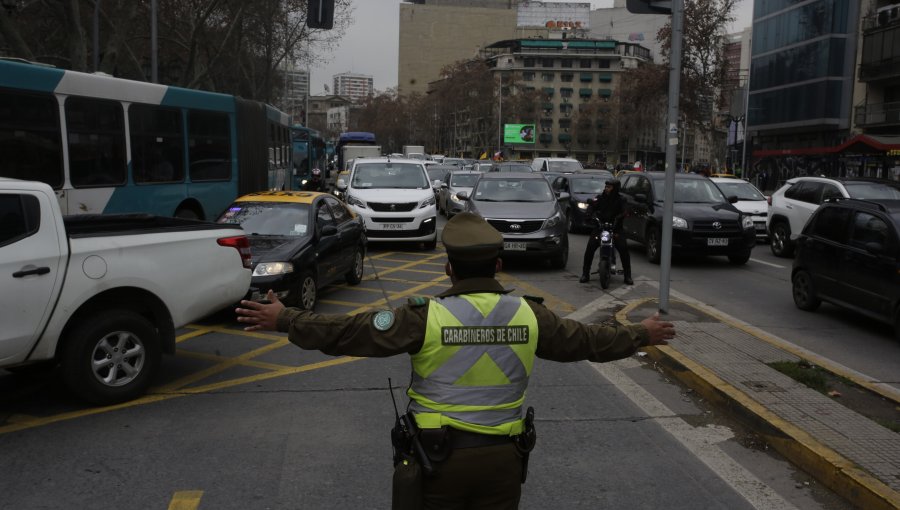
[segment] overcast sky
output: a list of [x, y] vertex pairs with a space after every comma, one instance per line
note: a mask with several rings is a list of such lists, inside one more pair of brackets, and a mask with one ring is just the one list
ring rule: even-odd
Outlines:
[[[329, 64], [311, 68], [311, 94], [316, 95], [325, 94], [323, 85], [327, 84], [331, 88], [333, 75], [345, 72], [359, 73], [373, 76], [375, 91], [382, 91], [397, 86], [399, 23], [399, 5], [402, 0], [352, 0], [355, 7], [352, 24], [338, 45], [329, 51], [322, 49], [324, 59]], [[738, 0], [738, 6], [735, 12], [737, 21], [728, 32], [736, 32], [751, 25], [753, 0]], [[613, 0], [590, 1], [593, 9], [612, 6]]]

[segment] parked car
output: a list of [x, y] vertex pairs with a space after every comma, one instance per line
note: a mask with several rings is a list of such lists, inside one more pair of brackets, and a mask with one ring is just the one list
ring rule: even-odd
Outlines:
[[[732, 176], [733, 177], [712, 177], [711, 179], [723, 193], [738, 209], [752, 218], [758, 241], [768, 241], [768, 235], [766, 227], [766, 220], [768, 216], [768, 198], [755, 186], [749, 182]], [[732, 197], [737, 199], [732, 202]]]
[[241, 196], [217, 220], [221, 223], [240, 225], [250, 237], [253, 270], [249, 298], [256, 301], [264, 300], [268, 290], [272, 290], [289, 305], [313, 311], [318, 300], [318, 289], [341, 279], [354, 286], [362, 280], [367, 241], [361, 220], [332, 195], [324, 193], [295, 191], [264, 191]]
[[900, 191], [890, 181], [862, 178], [834, 178], [806, 176], [790, 179], [770, 196], [769, 215], [767, 219], [767, 231], [771, 240], [770, 247], [773, 254], [780, 257], [789, 257], [793, 255], [795, 240], [814, 211], [825, 201], [832, 198], [883, 199], [900, 199]]
[[434, 250], [437, 242], [436, 228], [437, 212], [435, 195], [423, 162], [418, 160], [386, 158], [356, 158], [348, 177], [338, 181], [337, 188], [344, 193], [344, 200], [353, 212], [362, 218], [368, 242], [382, 241], [405, 242], [422, 242], [426, 250]]
[[494, 163], [488, 160], [482, 160], [472, 164], [470, 169], [477, 172], [484, 173], [490, 171], [490, 170]]
[[467, 203], [466, 210], [481, 216], [502, 234], [504, 242], [502, 253], [503, 258], [520, 257], [532, 257], [548, 260], [555, 268], [565, 268], [568, 258], [567, 212], [564, 207], [569, 198], [567, 193], [562, 193], [558, 196], [552, 191], [548, 182], [538, 173], [491, 172], [480, 176], [470, 194], [463, 192], [458, 193], [458, 197]]
[[446, 181], [442, 183], [438, 199], [438, 208], [439, 212], [444, 214], [447, 218], [451, 218], [456, 214], [465, 210], [466, 202], [458, 198], [458, 193], [463, 192], [470, 193], [476, 181], [482, 174], [477, 171], [453, 171], [449, 175]]
[[0, 367], [16, 372], [57, 366], [64, 384], [78, 396], [95, 404], [108, 405], [131, 400], [143, 394], [157, 374], [162, 353], [175, 354], [176, 329], [238, 302], [246, 293], [250, 283], [251, 254], [249, 241], [239, 226], [140, 214], [63, 216], [54, 190], [45, 183], [0, 178], [0, 357]]
[[[678, 173], [674, 175], [674, 194], [672, 226], [672, 255], [726, 255], [732, 264], [744, 264], [749, 260], [756, 236], [752, 218], [740, 212], [707, 177], [698, 174]], [[645, 245], [649, 262], [660, 262], [661, 232], [665, 191], [665, 172], [634, 172], [623, 174], [620, 178], [623, 182], [621, 193], [625, 201], [625, 218], [623, 222], [623, 230], [627, 238]]]
[[569, 232], [575, 233], [591, 230], [594, 226], [586, 213], [589, 207], [589, 201], [593, 199], [604, 190], [605, 183], [614, 178], [610, 172], [601, 171], [605, 173], [587, 173], [565, 174], [560, 175], [552, 182], [552, 188], [558, 193], [565, 192], [569, 194]]
[[796, 254], [792, 270], [792, 293], [796, 306], [803, 310], [814, 311], [825, 301], [894, 326], [895, 335], [900, 339], [900, 200], [882, 200], [837, 199], [824, 203], [813, 214], [796, 240]]
[[577, 160], [572, 158], [542, 157], [532, 159], [532, 170], [538, 172], [552, 171], [567, 172], [577, 172], [583, 170], [583, 165]]

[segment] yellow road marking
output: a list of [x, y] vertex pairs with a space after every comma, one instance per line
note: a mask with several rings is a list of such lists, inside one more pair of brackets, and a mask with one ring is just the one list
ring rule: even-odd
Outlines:
[[179, 491], [174, 493], [167, 510], [196, 510], [199, 506], [204, 491]]
[[576, 310], [576, 307], [569, 303], [558, 298], [552, 294], [547, 293], [546, 291], [538, 288], [505, 273], [499, 273], [497, 276], [498, 281], [508, 283], [503, 287], [513, 287], [522, 291], [528, 295], [543, 297], [545, 306], [550, 309], [559, 311], [564, 316]]
[[205, 327], [201, 327], [192, 332], [177, 336], [175, 340], [177, 344], [186, 340], [204, 335], [211, 331]]

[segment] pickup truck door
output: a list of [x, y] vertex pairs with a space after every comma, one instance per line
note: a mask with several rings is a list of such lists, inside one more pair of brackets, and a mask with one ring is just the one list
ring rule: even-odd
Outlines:
[[54, 194], [47, 195], [39, 190], [0, 190], [0, 290], [0, 325], [0, 363], [23, 361], [40, 335], [56, 302], [64, 276], [63, 252], [65, 237], [58, 210], [51, 207], [51, 201], [58, 200]]

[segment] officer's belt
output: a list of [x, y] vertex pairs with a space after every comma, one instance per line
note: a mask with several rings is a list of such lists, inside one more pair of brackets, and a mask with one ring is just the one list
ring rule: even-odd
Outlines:
[[481, 447], [512, 443], [515, 439], [513, 436], [484, 434], [461, 430], [460, 429], [450, 428], [449, 441], [452, 449]]

